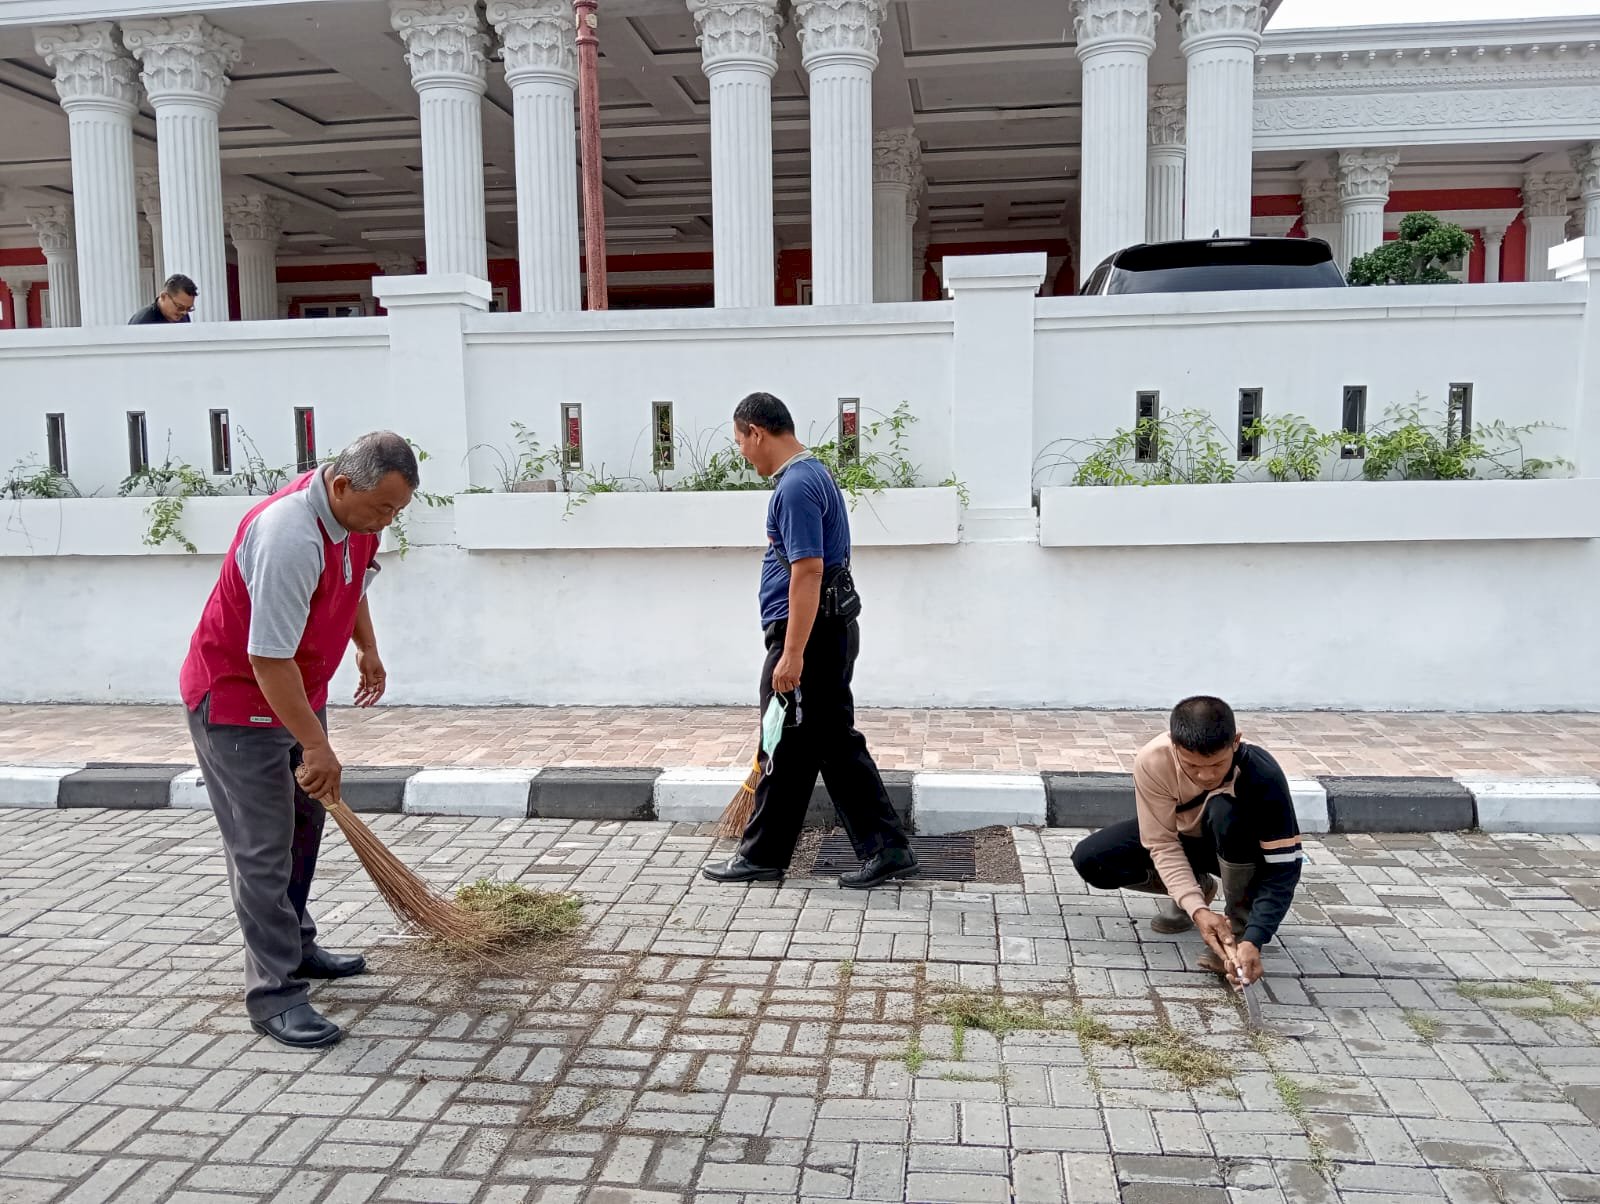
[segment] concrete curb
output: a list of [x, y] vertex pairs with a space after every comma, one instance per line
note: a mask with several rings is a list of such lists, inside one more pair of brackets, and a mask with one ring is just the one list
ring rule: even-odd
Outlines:
[[[744, 768], [562, 767], [542, 768], [348, 767], [343, 794], [355, 811], [510, 819], [538, 818], [601, 821], [709, 822], [717, 819], [748, 771]], [[1302, 833], [1412, 833], [1471, 830], [1549, 834], [1600, 834], [1600, 782], [1589, 779], [1504, 779], [1472, 776], [1462, 779], [1409, 777], [1290, 779]], [[918, 834], [943, 834], [997, 825], [1093, 828], [1134, 817], [1132, 776], [1109, 773], [971, 773], [894, 771], [883, 774], [895, 808]], [[201, 772], [185, 765], [0, 765], [0, 808], [149, 810], [210, 808]], [[808, 826], [831, 824], [834, 814], [820, 782], [807, 814]]]

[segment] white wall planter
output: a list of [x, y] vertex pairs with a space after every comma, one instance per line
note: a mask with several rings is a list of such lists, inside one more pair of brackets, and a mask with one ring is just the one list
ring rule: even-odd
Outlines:
[[[456, 543], [470, 550], [752, 548], [765, 547], [765, 511], [770, 496], [764, 491], [648, 492], [593, 495], [569, 508], [569, 494], [468, 494], [456, 498]], [[852, 541], [858, 546], [902, 546], [956, 543], [959, 534], [960, 502], [955, 488], [889, 490], [859, 497], [851, 510]]]
[[1167, 486], [1053, 487], [1041, 490], [1040, 543], [1047, 547], [1108, 547], [1591, 539], [1600, 537], [1600, 479], [1556, 479], [1527, 481], [1458, 481], [1253, 483]]
[[[142, 542], [152, 520], [147, 511], [153, 499], [146, 497], [31, 499], [0, 502], [0, 557], [188, 555], [178, 542], [170, 540], [157, 549]], [[185, 501], [179, 528], [201, 554], [221, 555], [230, 546], [243, 515], [265, 498], [261, 496], [193, 497]]]

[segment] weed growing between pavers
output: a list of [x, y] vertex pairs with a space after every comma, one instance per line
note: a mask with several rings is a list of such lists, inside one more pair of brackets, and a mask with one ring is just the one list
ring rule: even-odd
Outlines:
[[1272, 1056], [1273, 1039], [1266, 1032], [1256, 1031], [1251, 1034], [1252, 1047], [1265, 1063], [1272, 1080], [1274, 1088], [1286, 1110], [1299, 1124], [1307, 1139], [1312, 1156], [1311, 1163], [1318, 1173], [1331, 1183], [1335, 1169], [1321, 1136], [1312, 1131], [1299, 1084], [1276, 1066]]
[[1477, 1001], [1488, 1000], [1543, 1000], [1548, 1006], [1511, 1008], [1512, 1013], [1524, 1018], [1537, 1019], [1550, 1015], [1558, 1015], [1582, 1024], [1600, 1018], [1600, 997], [1583, 985], [1574, 983], [1561, 986], [1542, 979], [1531, 979], [1507, 983], [1491, 982], [1460, 982], [1454, 985], [1461, 998]]
[[918, 1074], [927, 1060], [927, 1056], [921, 1045], [920, 1036], [914, 1028], [905, 1050], [902, 1056], [902, 1060], [909, 1073], [914, 1077]]
[[1413, 1009], [1404, 1009], [1402, 1015], [1406, 1023], [1423, 1042], [1432, 1045], [1440, 1033], [1440, 1023], [1434, 1018]]

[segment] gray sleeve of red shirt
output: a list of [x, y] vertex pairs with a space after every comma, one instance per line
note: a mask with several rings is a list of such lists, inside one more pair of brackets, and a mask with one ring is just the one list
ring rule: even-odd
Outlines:
[[249, 655], [275, 659], [292, 659], [302, 642], [312, 597], [324, 568], [323, 542], [318, 524], [301, 501], [302, 495], [290, 495], [263, 510], [247, 529], [236, 553], [236, 561], [252, 606], [247, 646]]

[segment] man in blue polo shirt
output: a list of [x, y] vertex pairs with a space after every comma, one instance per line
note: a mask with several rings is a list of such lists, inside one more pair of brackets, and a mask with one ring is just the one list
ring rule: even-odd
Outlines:
[[819, 772], [862, 866], [838, 879], [841, 887], [863, 889], [917, 873], [917, 864], [863, 736], [855, 728], [851, 681], [859, 647], [857, 616], [861, 607], [849, 571], [851, 547], [846, 501], [828, 470], [797, 440], [793, 420], [785, 404], [768, 393], [753, 393], [740, 402], [734, 413], [734, 434], [741, 453], [760, 474], [776, 480], [767, 514], [768, 547], [761, 570], [760, 603], [767, 655], [759, 688], [763, 715], [775, 693], [787, 706], [784, 732], [770, 760], [763, 752], [753, 813], [734, 858], [702, 869], [706, 877], [722, 883], [780, 879], [792, 856]]

